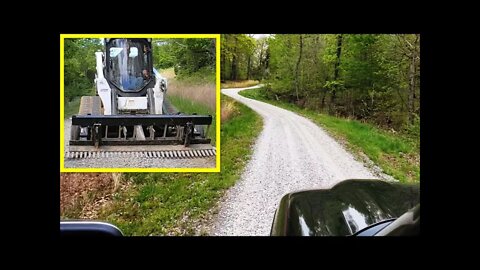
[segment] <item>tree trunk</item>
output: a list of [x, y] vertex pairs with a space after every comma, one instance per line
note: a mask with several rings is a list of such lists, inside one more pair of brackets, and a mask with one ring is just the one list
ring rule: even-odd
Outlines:
[[231, 73], [231, 77], [230, 79], [234, 81], [237, 79], [237, 61], [235, 53], [232, 58]]
[[413, 50], [412, 54], [409, 71], [409, 84], [408, 103], [408, 107], [409, 123], [412, 124], [414, 123], [414, 115], [415, 109], [414, 102], [415, 90], [415, 86], [416, 60], [416, 54]]
[[417, 86], [416, 82], [417, 70], [417, 57], [420, 62], [419, 56], [420, 52], [419, 43], [418, 44], [420, 36], [417, 33], [415, 36], [415, 40], [412, 45], [405, 36], [401, 35], [396, 36], [401, 43], [400, 49], [401, 48], [404, 56], [406, 56], [409, 61], [408, 78], [407, 100], [406, 104], [408, 113], [408, 123], [413, 124], [415, 119], [415, 108], [416, 90]]
[[250, 80], [251, 62], [251, 57], [249, 54], [247, 62], [247, 80]]
[[416, 58], [415, 65], [415, 73], [414, 80], [415, 84], [413, 98], [414, 100], [413, 105], [414, 109], [413, 112], [419, 115], [420, 115], [420, 110], [419, 112], [420, 106], [420, 80], [419, 82], [420, 76], [420, 35], [416, 33], [416, 38], [414, 43], [415, 51], [415, 60]]
[[236, 79], [237, 81], [237, 38], [238, 37], [234, 36], [235, 42], [233, 55], [232, 59], [231, 72], [231, 80], [235, 81]]
[[[338, 36], [337, 34], [337, 43], [336, 56], [336, 60], [334, 68], [334, 76], [333, 80], [337, 82], [339, 75], [339, 69], [341, 56], [342, 44], [343, 35], [339, 34]], [[335, 109], [336, 91], [337, 85], [334, 85], [333, 90], [332, 88], [332, 93], [330, 102], [329, 107], [330, 114], [334, 114], [333, 113]]]
[[321, 109], [323, 112], [325, 105], [325, 99], [327, 94], [327, 90], [325, 88], [323, 95], [321, 103]]
[[299, 100], [299, 66], [301, 61], [303, 48], [303, 37], [300, 33], [299, 51], [299, 56], [296, 64], [295, 77], [295, 85], [296, 95], [297, 103]]
[[225, 75], [226, 69], [226, 58], [225, 53], [222, 53], [221, 56], [221, 65], [220, 69], [221, 73], [221, 81], [226, 80], [226, 73]]
[[258, 69], [261, 75], [260, 78], [263, 79], [264, 74], [264, 70], [263, 65], [264, 67], [263, 52], [263, 43], [262, 43], [260, 48], [259, 61], [259, 65]]

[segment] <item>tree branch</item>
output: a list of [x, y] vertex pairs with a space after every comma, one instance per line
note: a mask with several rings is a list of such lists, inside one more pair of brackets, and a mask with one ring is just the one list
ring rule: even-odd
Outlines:
[[[399, 46], [398, 46], [400, 49], [404, 54], [405, 55], [409, 58], [411, 57], [411, 53], [413, 52], [410, 51], [405, 49], [405, 46], [402, 46], [402, 40], [401, 40], [399, 35], [396, 35], [397, 38], [399, 42]], [[403, 38], [402, 37], [403, 41], [407, 41]]]
[[406, 39], [404, 39], [407, 44], [413, 49], [415, 49], [415, 47]]

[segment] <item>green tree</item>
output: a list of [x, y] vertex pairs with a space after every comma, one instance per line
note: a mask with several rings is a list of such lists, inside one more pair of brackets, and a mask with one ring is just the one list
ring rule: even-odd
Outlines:
[[331, 34], [321, 35], [293, 34], [283, 35], [277, 34], [267, 38], [267, 48], [269, 65], [266, 73], [267, 93], [272, 98], [281, 99], [295, 103], [300, 106], [323, 111], [328, 108], [329, 113], [369, 121], [388, 128], [418, 130], [419, 118], [420, 82], [420, 36], [412, 34], [400, 35], [356, 34]]
[[102, 49], [102, 44], [100, 39], [78, 39], [68, 38], [64, 40], [64, 92], [66, 101], [71, 101], [73, 98], [94, 93], [94, 82], [96, 67], [95, 52]]
[[220, 36], [222, 44], [221, 49], [222, 54], [221, 59], [221, 65], [222, 69], [221, 76], [222, 81], [229, 79], [230, 80], [239, 80], [252, 78], [253, 71], [258, 69], [252, 65], [257, 62], [255, 52], [257, 47], [255, 39], [249, 35], [241, 34], [224, 34]]
[[175, 73], [181, 77], [188, 77], [202, 71], [208, 73], [215, 74], [216, 62], [216, 50], [215, 39], [194, 38], [184, 39], [173, 38], [169, 39], [155, 39], [153, 43], [154, 56], [155, 58], [154, 62], [156, 68], [167, 68], [174, 67]]

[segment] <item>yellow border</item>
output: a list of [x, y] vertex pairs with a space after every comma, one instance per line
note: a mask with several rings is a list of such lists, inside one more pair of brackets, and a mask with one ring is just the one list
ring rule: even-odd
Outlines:
[[[220, 146], [220, 78], [220, 34], [61, 34], [60, 37], [60, 172], [220, 172], [220, 155], [221, 151]], [[127, 38], [216, 38], [216, 154], [216, 168], [65, 168], [64, 165], [64, 104], [64, 38], [121, 38]]]

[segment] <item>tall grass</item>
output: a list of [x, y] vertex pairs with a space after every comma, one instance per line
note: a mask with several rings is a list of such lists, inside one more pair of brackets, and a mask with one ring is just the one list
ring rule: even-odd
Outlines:
[[194, 84], [186, 82], [175, 80], [171, 80], [168, 85], [167, 96], [172, 97], [178, 97], [200, 103], [215, 111], [216, 105], [216, 88], [214, 83]]
[[172, 104], [179, 111], [186, 114], [191, 114], [195, 113], [199, 115], [212, 115], [212, 123], [208, 132], [207, 138], [211, 138], [212, 145], [215, 145], [216, 139], [216, 118], [217, 116], [215, 112], [215, 108], [211, 108], [199, 102], [179, 96], [174, 95], [170, 95], [168, 98]]
[[235, 184], [252, 152], [251, 147], [262, 128], [262, 121], [260, 117], [246, 106], [235, 102], [231, 99], [222, 95], [222, 103], [227, 102], [232, 103], [238, 113], [231, 114], [232, 117], [222, 122], [221, 133], [221, 173], [134, 173], [126, 174], [124, 178], [129, 180], [131, 187], [114, 196], [112, 202], [100, 212], [99, 219], [108, 221], [116, 225], [127, 235], [196, 235], [207, 234], [202, 229], [202, 221], [211, 217], [211, 210], [227, 188]]
[[245, 80], [241, 81], [226, 81], [220, 84], [222, 89], [231, 88], [244, 88], [256, 85], [260, 84], [259, 83], [259, 81], [255, 80]]
[[356, 154], [364, 153], [386, 173], [403, 182], [420, 182], [420, 162], [419, 137], [415, 140], [399, 134], [393, 134], [380, 129], [372, 125], [354, 120], [335, 117], [320, 113], [307, 109], [302, 109], [295, 105], [290, 103], [268, 99], [264, 88], [250, 89], [239, 92], [240, 95], [250, 98], [260, 100], [297, 113], [310, 119], [324, 128], [333, 136], [347, 142], [347, 146]]
[[164, 77], [168, 80], [175, 78], [175, 72], [173, 66], [172, 68], [164, 69], [159, 70], [159, 71], [163, 77]]
[[179, 81], [196, 84], [215, 83], [216, 81], [216, 75], [215, 70], [206, 67], [200, 69], [195, 72], [189, 73], [184, 73], [176, 74], [175, 78]]
[[64, 118], [68, 118], [75, 114], [78, 114], [80, 105], [80, 102], [81, 98], [79, 97], [75, 97], [72, 101], [68, 102], [65, 98], [64, 109]]
[[179, 78], [175, 73], [173, 68], [170, 68], [159, 71], [168, 81], [167, 95], [170, 100], [174, 97], [179, 97], [183, 99], [190, 100], [202, 104], [210, 109], [214, 112], [216, 108], [216, 93], [215, 74], [210, 71], [203, 71], [187, 77], [185, 76]]
[[238, 114], [239, 112], [235, 103], [231, 100], [226, 100], [222, 102], [221, 107], [221, 120], [222, 122], [226, 121], [231, 118]]
[[117, 191], [121, 184], [122, 178], [122, 173], [116, 173], [112, 174], [108, 173], [62, 173], [60, 176], [60, 218], [65, 219], [76, 219], [89, 218], [95, 215], [96, 211], [100, 208], [102, 203], [114, 193]]

